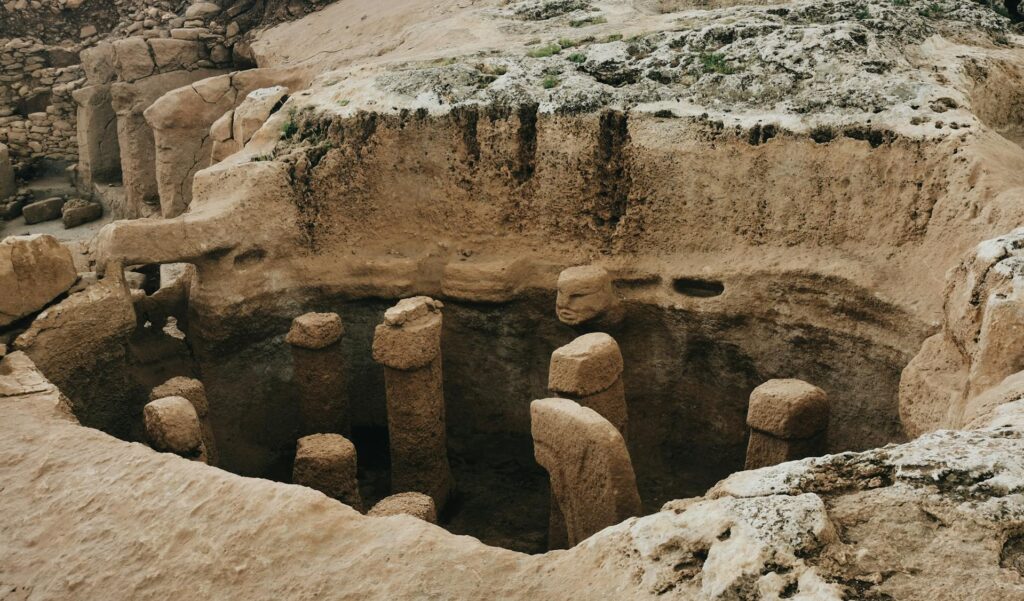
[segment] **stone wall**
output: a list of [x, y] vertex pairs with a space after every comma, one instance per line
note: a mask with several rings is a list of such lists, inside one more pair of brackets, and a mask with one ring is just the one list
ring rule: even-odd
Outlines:
[[[76, 132], [79, 107], [71, 93], [89, 85], [133, 82], [149, 76], [172, 71], [254, 66], [246, 38], [251, 29], [302, 15], [327, 3], [322, 1], [247, 0], [208, 2], [121, 0], [0, 0], [0, 142], [9, 145], [13, 164], [22, 176], [28, 176], [47, 160], [72, 164], [80, 158]], [[141, 58], [136, 64], [110, 62], [111, 70], [98, 78], [80, 65], [79, 52], [109, 46], [111, 42], [124, 50], [121, 55]], [[92, 102], [97, 98], [95, 89], [84, 96]]]
[[48, 45], [28, 38], [15, 38], [0, 42], [0, 142], [9, 146], [15, 167], [21, 172], [32, 161], [43, 158], [52, 160], [73, 162], [77, 156], [75, 103], [70, 93], [83, 82], [83, 74], [74, 47]]

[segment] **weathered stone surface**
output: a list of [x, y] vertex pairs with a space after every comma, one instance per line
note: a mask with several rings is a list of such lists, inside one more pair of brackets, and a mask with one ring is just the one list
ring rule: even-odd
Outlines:
[[113, 60], [114, 69], [121, 81], [126, 82], [132, 82], [154, 74], [156, 69], [147, 41], [140, 37], [133, 37], [112, 42]]
[[574, 395], [589, 395], [608, 389], [620, 378], [624, 367], [622, 355], [618, 345], [612, 337], [604, 333], [593, 333], [580, 336], [567, 345], [557, 349], [552, 353], [549, 370], [548, 388], [552, 391]]
[[70, 251], [50, 235], [34, 235], [30, 236], [10, 236], [0, 241], [0, 290], [5, 291], [0, 296], [0, 326], [4, 326], [39, 309], [70, 288], [77, 278], [77, 274]]
[[62, 221], [65, 229], [76, 227], [85, 223], [97, 220], [102, 217], [103, 211], [102, 205], [96, 202], [79, 199], [73, 199], [64, 204], [62, 208]]
[[77, 171], [81, 189], [91, 192], [94, 182], [117, 181], [121, 176], [121, 160], [119, 143], [117, 133], [117, 119], [111, 102], [110, 87], [107, 83], [81, 88], [72, 93], [77, 105], [77, 136], [79, 156]]
[[239, 146], [244, 146], [252, 136], [266, 121], [275, 110], [279, 108], [287, 98], [288, 88], [281, 86], [262, 88], [250, 92], [234, 111], [232, 130], [232, 137]]
[[22, 213], [25, 219], [25, 224], [34, 224], [61, 218], [62, 208], [67, 199], [60, 197], [52, 197], [45, 199], [36, 201], [26, 205], [22, 209]]
[[84, 425], [127, 436], [140, 424], [145, 395], [131, 380], [127, 356], [128, 339], [136, 326], [136, 317], [123, 278], [118, 270], [83, 291], [74, 294], [39, 314], [28, 329], [15, 340], [14, 348], [25, 352], [33, 361], [71, 400], [75, 414]]
[[4, 144], [0, 143], [0, 202], [15, 194], [17, 187], [15, 179], [15, 173], [10, 158], [9, 148]]
[[566, 532], [568, 545], [572, 546], [605, 528], [640, 513], [641, 506], [632, 464], [622, 436], [613, 425], [594, 411], [567, 399], [552, 398], [533, 401], [531, 405], [531, 428], [537, 462], [546, 469], [551, 479], [552, 502], [557, 504]]
[[170, 379], [150, 391], [149, 400], [152, 401], [168, 397], [184, 397], [193, 405], [200, 423], [202, 441], [207, 457], [207, 463], [214, 465], [219, 465], [219, 455], [209, 413], [209, 404], [204, 385], [197, 379], [180, 376]]
[[560, 273], [557, 284], [556, 313], [560, 321], [568, 325], [575, 326], [589, 323], [612, 324], [621, 320], [621, 312], [618, 298], [615, 293], [610, 276], [604, 268], [592, 265], [568, 267]]
[[795, 379], [775, 379], [761, 384], [751, 392], [747, 416], [747, 424], [752, 428], [785, 439], [808, 438], [821, 432], [828, 424], [829, 407], [827, 396], [823, 390], [806, 382]]
[[396, 370], [415, 370], [430, 364], [439, 355], [442, 324], [441, 303], [428, 297], [421, 296], [401, 300], [399, 303], [385, 312], [384, 322], [376, 327], [372, 349], [374, 360]]
[[313, 312], [302, 315], [294, 319], [285, 340], [290, 345], [313, 350], [322, 349], [333, 344], [339, 340], [344, 332], [343, 324], [340, 316], [336, 313], [317, 313]]
[[362, 505], [357, 481], [357, 458], [355, 446], [344, 437], [338, 434], [314, 434], [298, 439], [292, 479], [293, 483], [313, 488], [359, 511]]
[[220, 13], [221, 9], [217, 4], [210, 2], [197, 2], [188, 7], [184, 15], [186, 19], [192, 19], [208, 17], [216, 15]]
[[198, 417], [194, 408], [187, 398], [174, 396], [162, 398], [148, 403], [144, 408], [143, 414], [147, 438], [155, 450], [169, 452], [191, 458], [200, 458], [205, 461], [205, 450], [202, 443], [201, 429]]
[[185, 69], [193, 66], [204, 57], [204, 47], [199, 42], [166, 38], [154, 38], [148, 42], [152, 50], [154, 62], [159, 71], [169, 71]]
[[396, 494], [386, 497], [373, 506], [366, 514], [373, 517], [384, 517], [398, 515], [408, 515], [433, 524], [438, 523], [433, 499], [425, 494], [414, 492], [405, 492]]
[[114, 54], [113, 46], [108, 42], [101, 42], [93, 46], [82, 50], [80, 56], [88, 84], [93, 85], [107, 84], [114, 80], [115, 75]]

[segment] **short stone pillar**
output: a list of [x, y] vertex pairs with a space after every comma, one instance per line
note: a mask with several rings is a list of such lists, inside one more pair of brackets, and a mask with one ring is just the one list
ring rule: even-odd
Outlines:
[[552, 354], [550, 363], [548, 389], [554, 395], [569, 398], [595, 411], [614, 425], [625, 439], [628, 416], [622, 377], [624, 362], [618, 345], [612, 337], [604, 333], [590, 333], [577, 338], [570, 343], [555, 350]]
[[157, 451], [174, 453], [189, 459], [206, 462], [207, 456], [202, 440], [201, 428], [198, 416], [192, 404], [188, 399], [178, 396], [172, 396], [152, 401], [145, 406], [143, 413], [146, 436], [152, 447]]
[[754, 389], [750, 396], [747, 418], [747, 424], [751, 429], [744, 469], [753, 469], [822, 454], [829, 417], [829, 405], [825, 392], [817, 387], [798, 379], [772, 379]]
[[437, 523], [436, 509], [432, 498], [422, 493], [414, 492], [406, 492], [389, 496], [381, 500], [366, 514], [375, 517], [383, 517], [397, 515], [409, 515], [433, 524]]
[[[550, 398], [531, 402], [531, 426], [536, 460], [549, 474], [552, 497], [564, 522], [566, 544], [573, 546], [602, 529], [641, 513], [641, 502], [630, 457], [624, 439], [615, 427], [595, 411], [568, 399]], [[560, 538], [559, 533], [553, 533], [548, 545], [556, 549]]]
[[315, 489], [361, 512], [362, 506], [357, 477], [357, 456], [355, 447], [349, 440], [338, 434], [329, 433], [306, 436], [298, 440], [292, 479], [293, 483]]
[[153, 389], [149, 397], [150, 401], [168, 397], [182, 397], [188, 400], [194, 408], [200, 423], [201, 438], [207, 454], [207, 463], [211, 465], [218, 465], [219, 458], [209, 413], [209, 406], [204, 385], [197, 379], [185, 377], [174, 377]]
[[384, 365], [391, 464], [391, 486], [393, 491], [402, 492], [413, 491], [427, 494], [432, 497], [438, 510], [443, 509], [453, 483], [446, 451], [445, 410], [442, 381], [442, 362], [440, 348], [442, 324], [441, 303], [423, 295], [403, 300], [385, 312], [384, 322], [376, 327], [373, 348], [373, 359]]
[[350, 433], [349, 409], [345, 382], [343, 354], [340, 341], [344, 333], [342, 321], [337, 313], [307, 313], [294, 319], [285, 340], [291, 347], [293, 362], [294, 383], [299, 399], [300, 421], [300, 435], [328, 432], [334, 432], [346, 435]]

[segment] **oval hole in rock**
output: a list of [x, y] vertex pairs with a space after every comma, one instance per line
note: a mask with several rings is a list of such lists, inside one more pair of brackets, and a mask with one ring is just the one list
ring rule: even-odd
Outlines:
[[677, 278], [673, 280], [673, 287], [675, 291], [686, 296], [699, 297], [713, 297], [721, 295], [724, 291], [724, 285], [722, 282], [693, 278]]

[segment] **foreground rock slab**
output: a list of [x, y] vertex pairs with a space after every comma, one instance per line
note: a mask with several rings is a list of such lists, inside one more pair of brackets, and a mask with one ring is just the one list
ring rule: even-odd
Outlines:
[[50, 235], [33, 235], [29, 236], [10, 236], [0, 241], [0, 291], [0, 327], [9, 324], [44, 307], [48, 303], [71, 287], [78, 278], [70, 251]]

